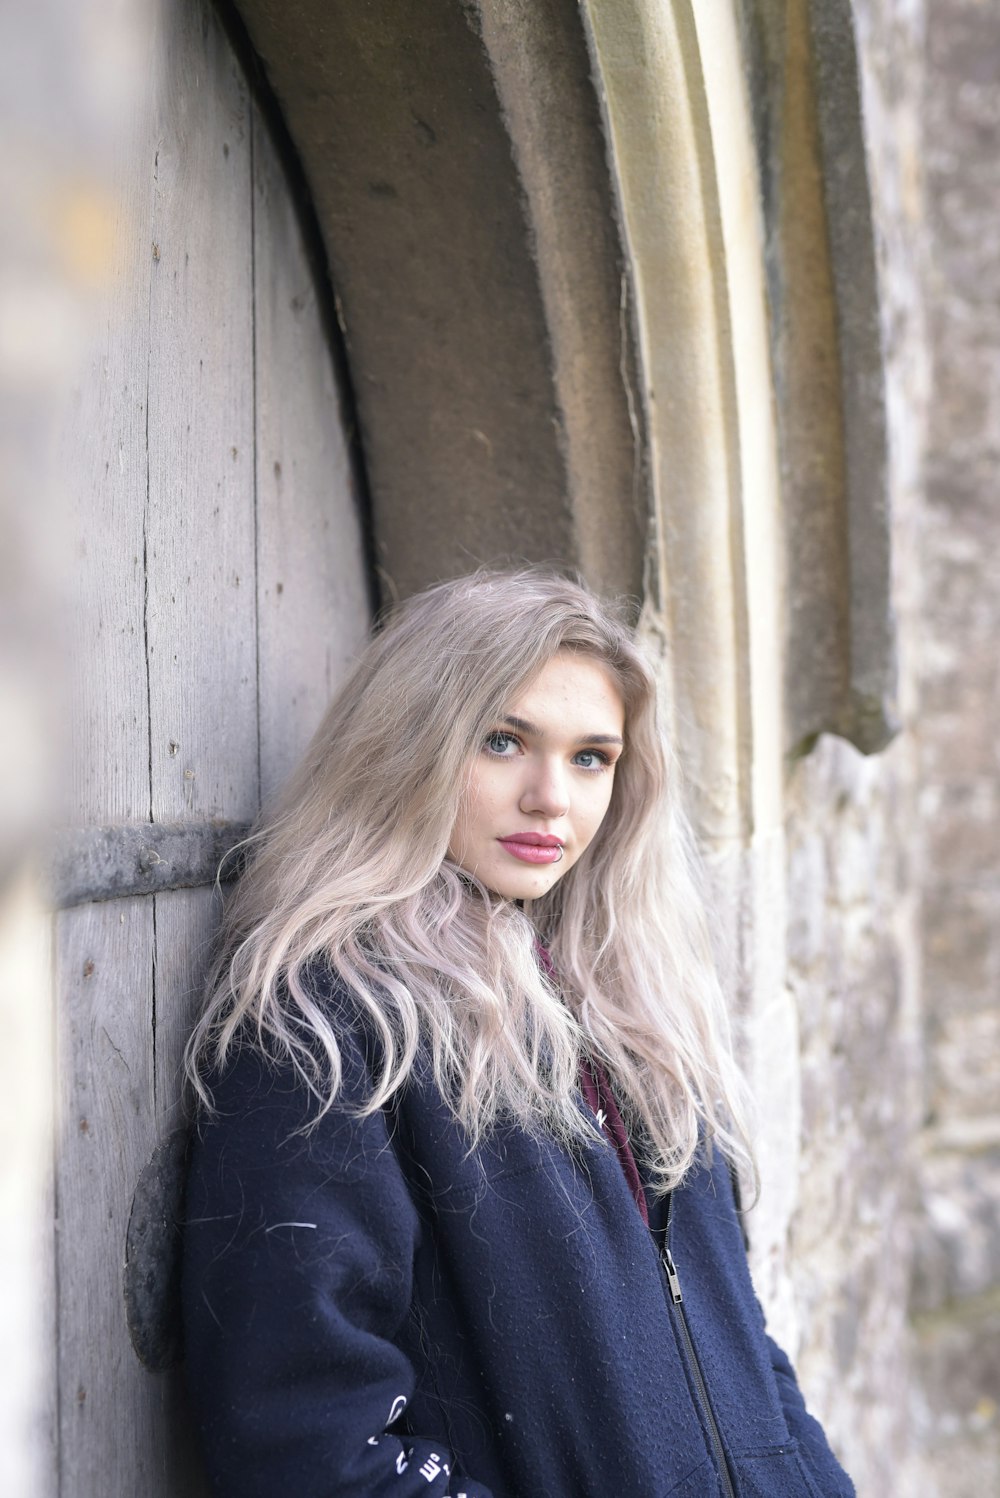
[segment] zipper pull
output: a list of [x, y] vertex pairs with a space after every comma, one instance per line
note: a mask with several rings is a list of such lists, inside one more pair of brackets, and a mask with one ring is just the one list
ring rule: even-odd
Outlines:
[[664, 1248], [662, 1259], [666, 1270], [672, 1301], [675, 1305], [682, 1303], [683, 1297], [680, 1286], [679, 1277], [669, 1248]]

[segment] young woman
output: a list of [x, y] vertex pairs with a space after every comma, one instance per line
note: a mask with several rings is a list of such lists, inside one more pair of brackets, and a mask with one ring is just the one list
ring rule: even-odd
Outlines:
[[253, 839], [251, 861], [228, 910], [209, 1006], [188, 1052], [201, 1110], [189, 1181], [184, 1270], [187, 1369], [215, 1491], [227, 1498], [408, 1498], [613, 1498], [829, 1498], [854, 1492], [802, 1400], [787, 1360], [766, 1334], [747, 1268], [732, 1179], [750, 1164], [744, 1109], [672, 764], [657, 726], [654, 680], [624, 626], [586, 590], [553, 574], [488, 572], [439, 586], [403, 605], [372, 641], [319, 729], [300, 769]]

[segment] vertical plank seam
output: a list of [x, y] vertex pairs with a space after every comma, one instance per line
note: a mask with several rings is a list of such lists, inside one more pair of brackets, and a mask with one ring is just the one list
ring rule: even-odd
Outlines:
[[259, 472], [257, 300], [256, 213], [256, 145], [257, 113], [248, 90], [247, 97], [249, 140], [250, 253], [251, 285], [251, 386], [252, 392], [254, 559], [255, 589], [254, 599], [255, 615], [255, 663], [258, 808], [262, 798], [261, 685], [260, 619], [261, 605], [259, 495]]
[[[154, 271], [150, 276], [147, 312], [147, 361], [145, 399], [145, 447], [146, 483], [142, 530], [143, 540], [143, 635], [146, 672], [148, 774], [149, 794], [149, 822], [154, 821], [153, 800], [153, 759], [152, 736], [151, 673], [149, 639], [149, 574], [148, 533], [151, 497], [150, 430], [150, 390], [153, 338], [152, 317]], [[159, 147], [154, 154], [152, 227], [154, 238], [156, 230], [156, 190], [158, 179]]]
[[[150, 380], [153, 340], [152, 315], [153, 293], [153, 273], [149, 285], [145, 430], [146, 464], [146, 498], [143, 519], [143, 626], [146, 675], [148, 760], [149, 800], [149, 822], [154, 822], [153, 747], [153, 726], [149, 632], [149, 576], [148, 535], [151, 497], [150, 424]], [[152, 899], [152, 937], [150, 957], [151, 1011], [152, 1091], [153, 1117], [155, 1121], [157, 1092], [156, 1063], [157, 1018], [156, 1011], [156, 895]], [[154, 156], [152, 225], [154, 239], [156, 234], [158, 166], [159, 150], [158, 145]]]

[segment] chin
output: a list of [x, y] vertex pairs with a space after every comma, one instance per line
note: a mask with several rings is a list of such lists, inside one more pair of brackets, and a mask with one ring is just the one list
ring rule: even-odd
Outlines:
[[537, 872], [499, 876], [494, 879], [484, 875], [480, 875], [484, 883], [496, 894], [507, 900], [530, 900], [540, 898], [557, 884], [564, 871], [556, 875]]

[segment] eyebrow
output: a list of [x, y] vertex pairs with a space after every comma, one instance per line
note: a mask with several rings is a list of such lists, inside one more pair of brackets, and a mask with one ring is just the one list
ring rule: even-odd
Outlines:
[[[529, 736], [540, 738], [544, 738], [544, 733], [538, 726], [531, 722], [512, 715], [507, 715], [501, 720], [503, 724]], [[580, 735], [579, 742], [590, 744], [603, 744], [623, 746], [623, 739], [616, 735], [597, 733]]]

